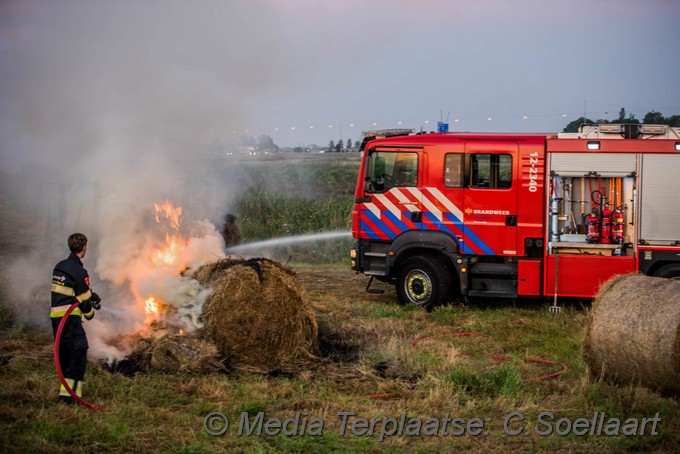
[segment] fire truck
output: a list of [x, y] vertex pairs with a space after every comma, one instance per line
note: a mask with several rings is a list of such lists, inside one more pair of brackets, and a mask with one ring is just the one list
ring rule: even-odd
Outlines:
[[366, 291], [383, 292], [371, 286], [374, 279], [394, 285], [400, 302], [428, 308], [459, 298], [593, 297], [603, 283], [616, 275], [634, 272], [669, 278], [680, 278], [680, 129], [664, 125], [604, 124], [581, 127], [579, 133], [533, 134], [444, 132], [413, 134], [403, 130], [372, 132], [364, 142], [352, 216], [353, 243], [350, 253], [352, 270], [370, 276]]

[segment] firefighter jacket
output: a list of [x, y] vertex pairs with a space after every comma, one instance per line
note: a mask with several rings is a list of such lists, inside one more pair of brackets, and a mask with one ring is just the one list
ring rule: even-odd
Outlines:
[[71, 253], [68, 258], [59, 262], [54, 269], [52, 278], [51, 299], [51, 318], [60, 318], [64, 316], [68, 308], [77, 301], [81, 304], [70, 313], [71, 317], [77, 317], [80, 319], [83, 314], [88, 321], [93, 318], [95, 312], [90, 302], [92, 295], [89, 284], [89, 276], [77, 254]]

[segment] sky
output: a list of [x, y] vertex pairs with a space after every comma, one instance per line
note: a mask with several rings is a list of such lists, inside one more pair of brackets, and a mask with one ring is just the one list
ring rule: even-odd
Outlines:
[[3, 160], [52, 143], [61, 148], [97, 146], [113, 135], [144, 136], [144, 140], [191, 145], [242, 135], [270, 135], [279, 146], [326, 145], [332, 139], [360, 139], [362, 130], [401, 127], [433, 131], [437, 120], [448, 120], [452, 130], [557, 132], [579, 116], [614, 119], [622, 107], [639, 118], [652, 109], [667, 115], [680, 114], [678, 43], [680, 39], [680, 2], [673, 0], [425, 0], [421, 1], [355, 0], [313, 0], [187, 1], [163, 0], [79, 1], [1, 0], [0, 5], [0, 93], [2, 100], [0, 135]]

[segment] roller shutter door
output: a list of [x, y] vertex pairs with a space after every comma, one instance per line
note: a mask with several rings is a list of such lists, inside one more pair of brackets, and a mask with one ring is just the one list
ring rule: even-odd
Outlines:
[[641, 212], [641, 234], [640, 238], [646, 241], [665, 242], [680, 241], [680, 155], [660, 154], [645, 154], [642, 159], [642, 167], [640, 196]]

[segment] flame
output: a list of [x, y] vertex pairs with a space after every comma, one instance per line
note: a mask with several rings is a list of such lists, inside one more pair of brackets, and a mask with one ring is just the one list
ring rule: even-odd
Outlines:
[[171, 201], [166, 199], [163, 203], [155, 203], [154, 206], [156, 214], [155, 215], [155, 219], [157, 223], [163, 224], [163, 219], [168, 221], [171, 229], [178, 231], [181, 224], [182, 208], [180, 207], [174, 207]]
[[169, 199], [163, 202], [154, 204], [156, 222], [162, 225], [165, 231], [165, 245], [151, 254], [151, 261], [157, 265], [174, 265], [186, 245], [186, 241], [182, 236], [174, 232], [179, 232], [181, 223], [182, 207], [175, 207]]
[[[148, 281], [159, 282], [172, 282], [172, 278], [181, 274], [187, 267], [188, 252], [187, 247], [190, 241], [181, 234], [182, 208], [174, 206], [170, 200], [153, 204], [154, 208], [153, 214], [159, 230], [154, 234], [148, 236], [149, 241], [144, 249], [140, 258], [144, 258], [136, 266], [137, 272], [132, 291], [140, 308], [144, 307], [145, 323], [149, 326], [161, 321], [170, 323], [174, 321], [176, 301], [171, 300], [165, 301], [166, 297], [164, 293], [165, 289], [156, 289], [156, 283], [149, 285]], [[147, 282], [143, 291], [140, 287], [139, 282]]]
[[[148, 263], [144, 266], [143, 275], [154, 275], [158, 273], [179, 272], [185, 267], [182, 258], [187, 241], [179, 234], [183, 208], [174, 206], [170, 199], [160, 203], [154, 203], [155, 219], [164, 235], [164, 241], [147, 251]], [[159, 320], [163, 313], [164, 301], [149, 294], [139, 294], [139, 300], [144, 302], [145, 324], [151, 325]], [[168, 270], [168, 266], [176, 268]]]
[[146, 315], [145, 324], [149, 325], [158, 320], [161, 310], [161, 302], [152, 296], [146, 299], [144, 303], [145, 305], [145, 311]]
[[158, 264], [173, 265], [177, 259], [179, 254], [184, 248], [186, 244], [185, 239], [178, 235], [166, 235], [165, 244], [166, 246], [153, 252], [151, 259], [154, 264]]

